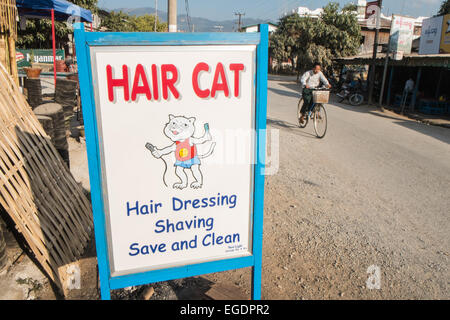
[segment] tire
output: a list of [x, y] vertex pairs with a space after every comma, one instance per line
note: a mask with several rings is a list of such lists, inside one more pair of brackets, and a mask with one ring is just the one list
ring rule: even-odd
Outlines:
[[323, 105], [321, 104], [320, 104], [315, 107], [313, 115], [314, 125], [314, 129], [317, 137], [320, 139], [324, 138], [326, 134], [327, 130], [327, 114], [325, 109]]
[[297, 117], [300, 129], [301, 128], [305, 128], [307, 126], [309, 118], [306, 115], [304, 122], [302, 123], [300, 122], [301, 114], [301, 109], [303, 105], [303, 99], [300, 99], [298, 103], [297, 112]]
[[364, 101], [364, 97], [363, 95], [359, 93], [354, 93], [356, 94], [352, 94], [349, 98], [350, 105], [357, 106], [361, 105]]

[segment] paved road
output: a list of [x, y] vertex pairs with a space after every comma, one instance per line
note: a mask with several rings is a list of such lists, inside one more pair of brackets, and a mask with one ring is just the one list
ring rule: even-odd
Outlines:
[[[315, 139], [312, 125], [300, 130], [296, 125], [297, 85], [288, 78], [271, 77], [269, 84], [268, 128], [280, 129], [280, 168], [278, 174], [267, 178], [266, 194], [263, 298], [307, 299], [386, 298], [404, 299], [417, 298], [450, 298], [449, 252], [450, 246], [450, 129], [426, 125], [367, 107], [354, 107], [337, 103], [327, 105], [329, 124], [327, 136], [323, 140]], [[368, 267], [373, 265], [380, 270], [380, 290], [367, 288]]]
[[[278, 174], [266, 178], [265, 219], [262, 292], [265, 299], [449, 299], [450, 200], [450, 129], [425, 125], [388, 113], [382, 113], [367, 107], [353, 107], [336, 103], [327, 105], [329, 124], [328, 134], [322, 141], [314, 137], [312, 125], [300, 130], [295, 123], [298, 86], [287, 77], [270, 77], [269, 90], [268, 127], [279, 130], [280, 164]], [[250, 289], [250, 271], [241, 269], [203, 276], [195, 281], [209, 281], [240, 286], [249, 295]], [[367, 270], [372, 265], [379, 271], [380, 289], [369, 289], [366, 282], [369, 276]], [[84, 155], [78, 152], [82, 157], [72, 160], [85, 163]], [[194, 297], [189, 291], [187, 297]]]
[[[268, 127], [279, 130], [280, 164], [278, 174], [266, 178], [266, 193], [262, 291], [264, 299], [399, 299], [450, 298], [449, 282], [450, 212], [450, 129], [425, 125], [388, 113], [382, 113], [367, 107], [353, 107], [336, 103], [327, 105], [329, 124], [327, 136], [322, 140], [315, 138], [311, 124], [305, 129], [299, 129], [295, 123], [298, 86], [288, 78], [271, 77], [269, 88]], [[240, 286], [248, 295], [250, 292], [250, 271], [243, 269], [203, 276], [209, 281]], [[367, 289], [368, 269], [371, 265], [379, 269], [380, 289]]]

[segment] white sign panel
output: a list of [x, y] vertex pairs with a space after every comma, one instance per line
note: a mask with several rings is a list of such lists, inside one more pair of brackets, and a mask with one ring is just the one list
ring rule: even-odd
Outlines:
[[253, 189], [253, 167], [255, 144], [253, 131], [255, 119], [255, 65], [256, 45], [233, 45], [229, 46], [167, 46], [91, 47], [91, 56], [103, 180], [105, 211], [112, 276], [251, 255]]
[[439, 17], [434, 17], [424, 20], [423, 22], [420, 41], [419, 54], [439, 54], [443, 21], [443, 16], [437, 16]]
[[389, 43], [391, 52], [401, 51], [405, 54], [411, 54], [412, 45], [414, 30], [415, 19], [413, 18], [396, 15], [392, 15], [392, 19], [390, 35], [390, 41]]

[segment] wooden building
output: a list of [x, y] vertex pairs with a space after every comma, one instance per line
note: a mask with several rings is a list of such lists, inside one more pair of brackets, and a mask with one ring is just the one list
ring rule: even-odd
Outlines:
[[[394, 105], [398, 104], [398, 98], [402, 95], [405, 84], [408, 79], [414, 80], [415, 86], [413, 93], [408, 104], [410, 111], [421, 111], [422, 105], [433, 106], [425, 109], [432, 109], [429, 114], [443, 114], [450, 115], [450, 54], [420, 55], [414, 53], [409, 55], [405, 55], [402, 60], [397, 60], [389, 59], [387, 73], [387, 78], [385, 84], [383, 102], [387, 105]], [[360, 56], [336, 59], [336, 63], [347, 66], [370, 65], [372, 60], [372, 55], [360, 55]], [[378, 53], [376, 61], [376, 80], [381, 83], [386, 57], [386, 53]]]

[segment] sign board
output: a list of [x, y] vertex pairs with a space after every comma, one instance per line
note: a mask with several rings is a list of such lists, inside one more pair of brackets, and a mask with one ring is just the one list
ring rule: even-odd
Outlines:
[[[255, 114], [253, 105], [256, 45], [236, 45], [231, 47], [215, 46], [147, 46], [120, 48], [107, 46], [91, 48], [92, 71], [98, 122], [101, 123], [100, 136], [102, 159], [102, 171], [106, 178], [104, 184], [105, 202], [108, 209], [111, 275], [129, 274], [135, 270], [150, 270], [196, 262], [204, 262], [227, 257], [239, 257], [251, 254], [251, 224], [253, 165], [252, 139], [244, 139], [242, 147], [242, 164], [224, 164], [226, 152], [237, 152], [237, 141], [226, 136], [228, 132], [235, 132], [235, 137], [251, 134]], [[153, 253], [151, 246], [166, 245]], [[130, 166], [123, 165], [131, 160]], [[124, 77], [128, 78], [123, 85]]]
[[440, 48], [440, 53], [450, 53], [450, 14], [448, 14], [443, 16], [442, 32]]
[[413, 18], [396, 15], [392, 15], [392, 19], [390, 35], [390, 52], [402, 51], [404, 55], [405, 54], [409, 54], [411, 53], [414, 30], [415, 19]]
[[371, 15], [377, 14], [380, 6], [379, 5], [379, 1], [370, 1], [366, 3], [365, 14], [365, 19], [369, 19]]
[[419, 50], [419, 54], [423, 55], [424, 54], [438, 54], [439, 52], [441, 41], [441, 35], [443, 20], [443, 16], [439, 16], [437, 17], [432, 17], [424, 20], [423, 22], [421, 34]]
[[80, 24], [75, 35], [88, 155], [95, 230], [102, 292], [102, 297], [107, 300], [111, 289], [251, 266], [254, 273], [253, 298], [260, 299], [260, 293], [266, 109], [267, 91], [267, 65], [268, 25], [261, 25], [261, 33], [166, 34], [160, 33], [85, 33]]
[[[29, 66], [31, 62], [36, 63], [53, 64], [53, 53], [52, 49], [16, 49], [17, 54], [16, 55], [16, 59], [18, 68]], [[56, 49], [56, 60], [65, 60], [65, 51], [62, 49]], [[32, 54], [35, 60], [31, 61], [31, 58]]]

